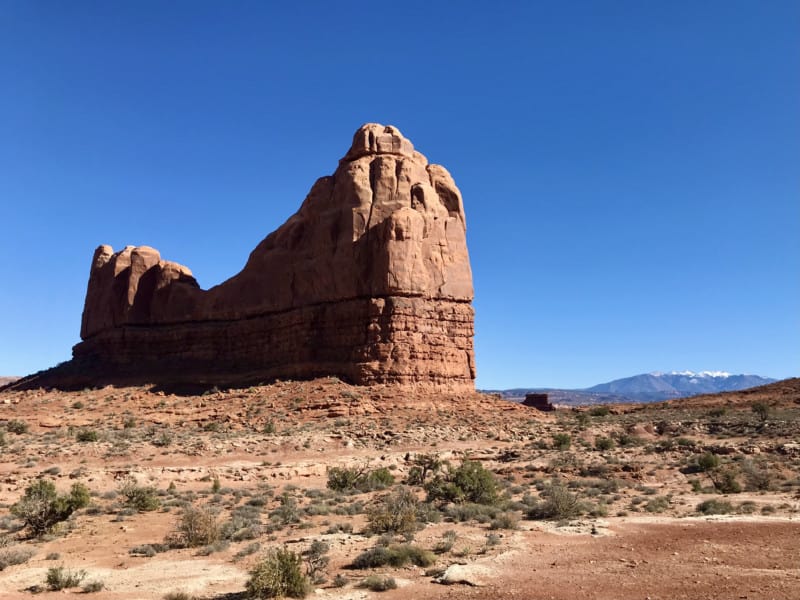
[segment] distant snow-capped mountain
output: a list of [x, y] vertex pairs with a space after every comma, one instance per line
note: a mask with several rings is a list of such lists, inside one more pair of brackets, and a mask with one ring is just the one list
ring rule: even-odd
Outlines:
[[674, 371], [669, 373], [653, 372], [616, 380], [584, 389], [520, 388], [501, 390], [485, 390], [502, 396], [513, 401], [522, 401], [527, 393], [534, 392], [548, 393], [552, 402], [561, 405], [586, 405], [604, 403], [645, 403], [691, 396], [701, 394], [740, 390], [768, 384], [777, 380], [756, 375], [740, 374], [732, 374], [721, 371]]
[[704, 371], [700, 372], [684, 371], [675, 371], [668, 373], [657, 372], [642, 374], [597, 385], [587, 389], [588, 392], [613, 394], [627, 397], [637, 401], [649, 401], [683, 397], [701, 394], [740, 390], [772, 383], [774, 379], [762, 377], [757, 375], [733, 374], [721, 371]]

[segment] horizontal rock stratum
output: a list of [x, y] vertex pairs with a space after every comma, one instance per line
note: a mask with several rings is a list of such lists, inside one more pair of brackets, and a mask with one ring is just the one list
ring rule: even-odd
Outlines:
[[466, 227], [461, 194], [446, 169], [429, 163], [395, 127], [369, 123], [360, 128], [334, 174], [317, 180], [297, 213], [255, 247], [242, 271], [209, 291], [201, 289], [186, 266], [163, 260], [157, 250], [146, 246], [127, 247], [117, 253], [108, 245], [97, 248], [93, 257], [81, 327], [81, 342], [73, 348], [73, 360], [62, 369], [97, 384], [139, 382], [253, 383], [277, 379], [336, 376], [355, 384], [391, 383], [436, 385], [454, 389], [474, 390], [472, 280], [465, 235]]

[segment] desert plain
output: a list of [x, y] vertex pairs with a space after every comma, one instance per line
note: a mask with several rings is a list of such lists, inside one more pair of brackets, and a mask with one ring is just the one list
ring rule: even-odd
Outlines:
[[[150, 386], [89, 388], [71, 392], [45, 389], [7, 390], [0, 393], [0, 598], [60, 598], [71, 593], [111, 599], [244, 599], [251, 570], [272, 550], [285, 549], [302, 558], [302, 568], [312, 582], [309, 596], [322, 598], [715, 599], [800, 599], [800, 379], [788, 380], [752, 390], [645, 405], [598, 406], [543, 412], [481, 393], [446, 394], [389, 385], [351, 386], [333, 377], [306, 381], [285, 381], [239, 389], [178, 390]], [[39, 478], [52, 482], [58, 494], [67, 495], [74, 484], [86, 486], [89, 500], [46, 531], [33, 532], [15, 507]], [[60, 591], [49, 585], [53, 571], [76, 578]]]

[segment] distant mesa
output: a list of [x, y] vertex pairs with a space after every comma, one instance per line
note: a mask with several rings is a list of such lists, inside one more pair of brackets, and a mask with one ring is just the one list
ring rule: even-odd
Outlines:
[[297, 213], [262, 241], [252, 252], [243, 270], [218, 286], [202, 291], [188, 268], [163, 259], [155, 248], [129, 246], [117, 252], [105, 244], [94, 251], [81, 326], [81, 342], [73, 348], [73, 360], [24, 381], [25, 385], [73, 386], [106, 384], [199, 382], [229, 384], [248, 384], [283, 378], [337, 376], [353, 384], [389, 383], [439, 386], [452, 390], [474, 390], [472, 279], [466, 243], [466, 224], [461, 194], [445, 167], [430, 164], [395, 127], [369, 123], [359, 128], [334, 174], [317, 180]]

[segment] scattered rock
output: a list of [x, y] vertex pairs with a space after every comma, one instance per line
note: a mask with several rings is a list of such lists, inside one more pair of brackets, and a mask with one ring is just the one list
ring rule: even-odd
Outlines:
[[436, 579], [437, 582], [443, 584], [464, 584], [478, 587], [486, 584], [486, 580], [491, 574], [489, 568], [479, 564], [462, 565], [458, 564], [454, 564], [449, 566], [441, 576]]

